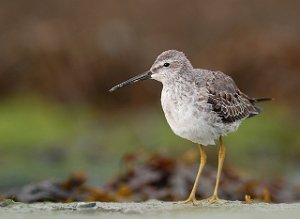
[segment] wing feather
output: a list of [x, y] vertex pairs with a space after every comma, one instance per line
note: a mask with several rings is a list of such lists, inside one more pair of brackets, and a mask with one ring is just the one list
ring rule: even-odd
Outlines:
[[256, 103], [255, 99], [251, 99], [240, 91], [234, 82], [231, 77], [228, 76], [223, 73], [218, 71], [219, 72], [212, 72], [213, 77], [209, 77], [206, 83], [206, 87], [209, 93], [208, 98], [208, 103], [212, 104], [212, 109], [220, 116], [223, 121], [229, 123], [233, 122], [253, 116], [259, 114], [260, 110], [255, 104]]

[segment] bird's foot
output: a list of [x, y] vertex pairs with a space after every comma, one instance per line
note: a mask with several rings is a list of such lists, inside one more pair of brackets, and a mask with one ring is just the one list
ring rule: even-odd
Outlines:
[[219, 195], [214, 195], [209, 198], [208, 199], [209, 204], [214, 204], [215, 203], [220, 204], [224, 203], [222, 201], [218, 196]]
[[199, 205], [200, 203], [201, 202], [195, 199], [197, 198], [193, 197], [189, 197], [189, 198], [183, 201], [179, 201], [175, 203], [178, 204], [186, 204]]

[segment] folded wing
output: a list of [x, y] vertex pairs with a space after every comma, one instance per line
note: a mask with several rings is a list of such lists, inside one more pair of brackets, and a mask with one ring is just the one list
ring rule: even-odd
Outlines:
[[219, 72], [212, 72], [213, 76], [208, 79], [206, 83], [206, 87], [209, 93], [208, 98], [208, 103], [212, 104], [212, 109], [221, 117], [222, 121], [230, 123], [256, 115], [260, 113], [261, 109], [255, 105], [257, 99], [250, 98], [239, 90], [232, 78], [228, 76], [223, 73], [218, 71]]

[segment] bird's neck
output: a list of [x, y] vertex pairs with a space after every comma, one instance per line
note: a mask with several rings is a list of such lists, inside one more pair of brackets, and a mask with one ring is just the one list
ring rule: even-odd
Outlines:
[[163, 82], [163, 91], [162, 91], [166, 97], [171, 99], [176, 98], [183, 100], [190, 97], [192, 95], [193, 95], [194, 90], [193, 87], [193, 80], [185, 78], [186, 77], [180, 77], [175, 80], [171, 80]]

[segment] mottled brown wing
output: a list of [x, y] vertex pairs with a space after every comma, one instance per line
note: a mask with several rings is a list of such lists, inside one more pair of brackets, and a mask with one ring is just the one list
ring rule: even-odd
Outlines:
[[206, 84], [209, 94], [208, 101], [212, 106], [213, 110], [222, 118], [222, 121], [230, 123], [239, 120], [259, 114], [260, 110], [255, 104], [256, 100], [250, 98], [239, 90], [236, 85], [232, 78], [228, 76], [221, 72], [212, 72], [213, 77], [207, 80]]

